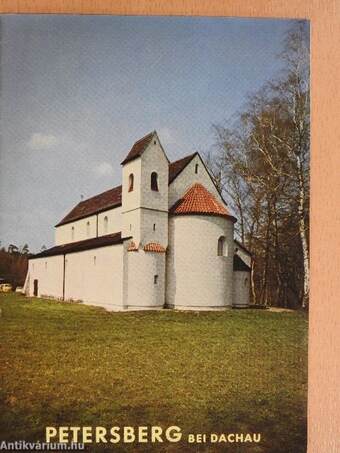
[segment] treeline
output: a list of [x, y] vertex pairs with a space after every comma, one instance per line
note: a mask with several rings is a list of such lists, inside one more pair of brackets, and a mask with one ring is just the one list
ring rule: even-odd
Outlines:
[[283, 51], [279, 58], [284, 64], [284, 68], [275, 80], [270, 81], [258, 92], [250, 96], [247, 103], [235, 119], [224, 124], [214, 126], [216, 137], [216, 150], [207, 156], [207, 162], [221, 191], [226, 194], [238, 219], [236, 230], [240, 240], [253, 254], [252, 283], [251, 288], [253, 303], [295, 308], [308, 306], [309, 292], [309, 192], [310, 123], [309, 68], [309, 40], [306, 22], [299, 22], [289, 31], [283, 44]]
[[30, 255], [29, 248], [27, 244], [21, 247], [18, 247], [12, 244], [7, 247], [9, 248], [1, 247], [0, 250], [0, 278], [5, 280], [7, 282], [11, 283], [14, 289], [18, 286], [23, 286], [25, 279], [27, 271], [28, 265], [28, 259]]

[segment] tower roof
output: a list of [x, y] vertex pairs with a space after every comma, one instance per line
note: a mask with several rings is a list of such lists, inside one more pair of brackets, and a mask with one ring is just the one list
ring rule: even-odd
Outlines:
[[154, 135], [156, 134], [156, 131], [153, 131], [135, 142], [125, 159], [121, 162], [122, 165], [142, 155], [145, 150], [152, 140]]
[[196, 183], [189, 188], [182, 198], [177, 201], [172, 207], [169, 212], [174, 215], [198, 214], [219, 216], [228, 217], [234, 222], [236, 222], [236, 218], [230, 215], [226, 208], [201, 184]]

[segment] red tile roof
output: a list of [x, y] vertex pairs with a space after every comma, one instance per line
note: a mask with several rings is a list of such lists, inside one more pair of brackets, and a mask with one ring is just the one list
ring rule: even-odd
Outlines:
[[123, 240], [121, 237], [121, 232], [116, 233], [98, 237], [61, 245], [50, 248], [31, 257], [30, 259], [40, 258], [45, 257], [65, 254], [98, 248], [110, 245], [119, 244], [123, 242]]
[[122, 165], [142, 155], [142, 154], [147, 147], [150, 143], [153, 137], [156, 132], [154, 131], [135, 142], [130, 151], [126, 157], [121, 163]]
[[128, 246], [127, 251], [138, 251], [138, 247], [136, 245], [134, 241], [131, 241]]
[[121, 185], [106, 191], [102, 193], [80, 202], [55, 226], [60, 226], [76, 220], [116, 207], [121, 205], [122, 195], [122, 187]]
[[144, 251], [148, 252], [165, 253], [166, 251], [166, 250], [163, 246], [158, 243], [151, 242], [151, 243], [146, 244], [144, 247]]
[[226, 208], [201, 184], [197, 183], [190, 187], [181, 199], [179, 200], [170, 208], [169, 213], [174, 215], [195, 214], [203, 214], [228, 217], [236, 223], [236, 218], [230, 215]]

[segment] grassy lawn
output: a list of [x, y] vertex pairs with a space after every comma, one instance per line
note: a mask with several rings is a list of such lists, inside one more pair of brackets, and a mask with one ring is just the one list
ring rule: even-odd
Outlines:
[[307, 349], [307, 317], [300, 313], [281, 313], [258, 310], [230, 310], [226, 312], [181, 313], [172, 311], [150, 312], [108, 313], [100, 309], [80, 305], [28, 298], [12, 294], [0, 296], [1, 317], [0, 324], [0, 440], [44, 440], [44, 426], [94, 426], [141, 425], [180, 426], [184, 434], [191, 432], [222, 433], [239, 432], [262, 433], [261, 444], [234, 444], [228, 448], [227, 444], [171, 444], [167, 443], [144, 447], [118, 445], [96, 449], [92, 446], [89, 451], [185, 451], [206, 452], [225, 451], [240, 452], [297, 453], [306, 451]]

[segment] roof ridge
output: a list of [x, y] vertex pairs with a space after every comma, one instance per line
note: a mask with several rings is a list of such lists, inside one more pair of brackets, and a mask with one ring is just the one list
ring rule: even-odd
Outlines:
[[175, 164], [182, 160], [186, 159], [190, 157], [192, 157], [196, 154], [198, 154], [198, 152], [196, 151], [192, 153], [182, 157], [174, 161], [170, 162], [170, 165]]
[[156, 133], [157, 135], [156, 131], [152, 131], [146, 135], [135, 142], [134, 143], [131, 148], [127, 155], [121, 163], [121, 165], [123, 165], [132, 160], [142, 155], [148, 145], [149, 145], [152, 138]]
[[85, 202], [102, 195], [106, 193], [122, 187], [121, 183], [120, 185], [114, 187], [110, 189], [108, 189], [104, 191], [90, 197], [80, 201], [78, 204], [78, 205]]

